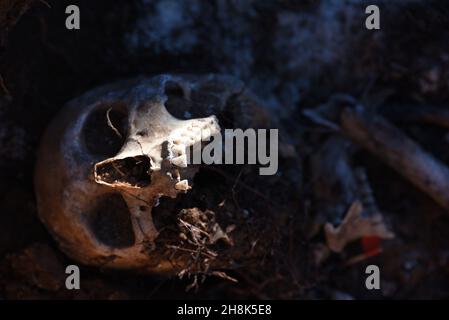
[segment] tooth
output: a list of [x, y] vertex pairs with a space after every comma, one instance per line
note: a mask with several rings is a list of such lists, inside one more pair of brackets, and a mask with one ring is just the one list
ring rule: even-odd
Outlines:
[[183, 137], [178, 136], [174, 136], [173, 138], [172, 136], [172, 140], [173, 144], [182, 144]]
[[201, 128], [198, 124], [194, 123], [192, 124], [191, 124], [187, 127], [187, 131], [192, 132], [197, 132], [202, 129]]
[[181, 142], [181, 143], [184, 147], [185, 148], [186, 148], [192, 145], [195, 141], [193, 138], [189, 137], [183, 137], [183, 138]]
[[212, 129], [213, 127], [212, 131], [213, 129], [213, 134], [215, 134], [219, 132], [220, 130], [220, 128], [217, 123], [214, 123]]
[[211, 134], [211, 130], [208, 128], [204, 128], [206, 129], [202, 129], [201, 134], [201, 138], [202, 140], [206, 140], [210, 138]]
[[183, 180], [175, 184], [175, 189], [177, 190], [184, 191], [188, 191], [190, 188], [189, 183], [188, 185], [188, 180]]
[[185, 154], [182, 155], [171, 159], [171, 163], [176, 166], [185, 168], [186, 166], [187, 168], [187, 158]]
[[196, 138], [192, 137], [191, 137], [188, 142], [188, 146], [191, 146], [195, 144], [198, 140]]
[[198, 136], [201, 134], [201, 128], [197, 127], [193, 127], [195, 128], [191, 128], [193, 129], [191, 130], [193, 135]]
[[186, 150], [185, 146], [181, 144], [177, 145], [175, 145], [171, 148], [172, 152], [176, 153], [177, 155], [181, 155], [185, 154], [185, 150]]

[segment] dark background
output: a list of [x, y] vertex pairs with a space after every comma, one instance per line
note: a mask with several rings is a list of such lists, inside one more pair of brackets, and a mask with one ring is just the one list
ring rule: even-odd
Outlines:
[[[364, 263], [345, 268], [340, 256], [333, 255], [320, 265], [313, 264], [313, 254], [323, 242], [322, 234], [309, 237], [307, 221], [317, 213], [310, 187], [311, 173], [307, 165], [309, 158], [319, 147], [323, 137], [309, 133], [312, 124], [302, 117], [302, 109], [316, 107], [338, 93], [344, 93], [368, 104], [427, 107], [447, 106], [449, 53], [447, 47], [449, 31], [449, 7], [445, 1], [323, 1], [248, 1], [178, 1], [166, 0], [144, 1], [26, 1], [1, 0], [0, 111], [0, 298], [12, 299], [35, 298], [283, 298], [448, 298], [449, 290], [449, 219], [444, 211], [383, 164], [362, 152], [358, 155], [367, 170], [380, 208], [391, 224], [397, 238], [388, 242], [383, 254], [366, 262], [379, 264], [382, 269], [382, 291], [373, 293], [364, 289]], [[263, 277], [241, 277], [238, 286], [219, 279], [207, 279], [194, 294], [183, 290], [191, 281], [82, 268], [83, 290], [71, 293], [61, 287], [65, 278], [63, 267], [71, 262], [62, 255], [37, 218], [33, 186], [33, 171], [38, 143], [46, 126], [56, 112], [69, 100], [98, 85], [129, 77], [162, 73], [207, 73], [211, 72], [231, 74], [244, 81], [261, 99], [274, 121], [281, 126], [284, 141], [294, 148], [297, 160], [284, 167], [291, 173], [289, 180], [295, 187], [288, 216], [298, 228], [291, 253], [293, 263], [278, 270], [267, 269]], [[449, 159], [448, 142], [444, 130], [418, 126], [406, 126], [404, 130], [445, 163]], [[369, 31], [364, 28], [365, 6], [375, 2], [381, 7], [381, 31]], [[65, 6], [77, 3], [81, 12], [81, 30], [71, 31], [65, 28]]]

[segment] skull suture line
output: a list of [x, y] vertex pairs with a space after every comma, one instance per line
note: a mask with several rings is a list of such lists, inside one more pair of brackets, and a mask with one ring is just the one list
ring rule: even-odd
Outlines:
[[[226, 89], [218, 95], [226, 99], [242, 92], [242, 82], [224, 76], [210, 75], [201, 77], [161, 75], [150, 79], [136, 79], [107, 86], [94, 90], [71, 102], [54, 120], [47, 130], [40, 147], [35, 178], [39, 216], [58, 242], [61, 248], [71, 257], [85, 264], [116, 268], [141, 269], [157, 272], [168, 272], [172, 270], [171, 262], [150, 255], [158, 232], [153, 223], [151, 210], [161, 196], [172, 197], [189, 189], [189, 183], [197, 171], [195, 167], [187, 165], [186, 148], [220, 131], [216, 117], [212, 115], [202, 118], [183, 120], [174, 117], [167, 110], [169, 91], [178, 99], [190, 100], [190, 96], [201, 86], [216, 84]], [[122, 212], [127, 212], [129, 216], [123, 216]]]

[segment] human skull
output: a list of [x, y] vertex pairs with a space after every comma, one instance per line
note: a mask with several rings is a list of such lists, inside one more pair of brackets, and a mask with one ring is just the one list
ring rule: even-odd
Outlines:
[[[69, 103], [52, 122], [44, 135], [38, 155], [35, 178], [35, 184], [39, 216], [60, 245], [61, 249], [74, 259], [89, 265], [128, 269], [141, 269], [152, 272], [170, 272], [173, 268], [171, 262], [155, 254], [153, 250], [158, 233], [153, 223], [151, 210], [162, 196], [175, 198], [179, 192], [187, 192], [197, 169], [186, 162], [186, 149], [219, 132], [218, 119], [212, 114], [224, 106], [226, 100], [242, 92], [243, 86], [241, 82], [230, 77], [217, 75], [187, 76], [162, 75], [151, 78], [134, 79], [102, 87], [89, 92]], [[195, 114], [195, 109], [207, 117], [180, 120], [169, 113], [182, 117], [182, 112]], [[183, 110], [186, 105], [193, 108]]]

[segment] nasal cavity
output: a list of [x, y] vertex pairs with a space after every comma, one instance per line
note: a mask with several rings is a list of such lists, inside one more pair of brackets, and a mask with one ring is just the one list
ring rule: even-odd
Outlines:
[[95, 179], [97, 182], [104, 183], [111, 185], [128, 185], [134, 187], [143, 187], [148, 186], [151, 182], [151, 164], [150, 159], [146, 156], [137, 156], [133, 157], [129, 157], [122, 159], [106, 160], [96, 164], [95, 167]]

